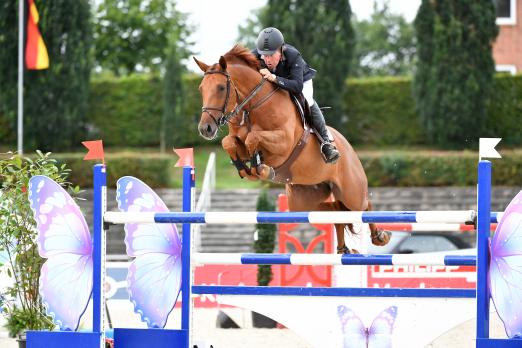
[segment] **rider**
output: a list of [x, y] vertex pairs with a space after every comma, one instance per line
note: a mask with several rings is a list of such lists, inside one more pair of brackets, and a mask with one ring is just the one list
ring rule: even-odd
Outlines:
[[312, 125], [319, 134], [322, 139], [321, 150], [326, 163], [335, 163], [340, 156], [339, 152], [329, 139], [329, 135], [327, 131], [324, 117], [319, 107], [313, 98], [313, 84], [312, 79], [315, 77], [316, 71], [308, 66], [297, 49], [289, 44], [285, 44], [283, 35], [277, 28], [269, 27], [262, 30], [259, 34], [257, 41], [257, 48], [251, 52], [259, 59], [262, 60], [262, 68], [260, 72], [264, 78], [274, 83], [293, 94], [298, 95], [302, 93], [308, 102], [311, 110], [311, 117]]

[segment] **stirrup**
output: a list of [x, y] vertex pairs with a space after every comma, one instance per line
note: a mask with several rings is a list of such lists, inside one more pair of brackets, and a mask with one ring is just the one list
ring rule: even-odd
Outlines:
[[[340, 158], [340, 154], [339, 152], [332, 143], [328, 142], [323, 142], [320, 146], [320, 152], [325, 162], [328, 163], [332, 164], [336, 163], [339, 158]], [[333, 149], [337, 154], [332, 157], [333, 158], [327, 159], [325, 154], [323, 150], [323, 147], [327, 145], [331, 145], [333, 148]]]

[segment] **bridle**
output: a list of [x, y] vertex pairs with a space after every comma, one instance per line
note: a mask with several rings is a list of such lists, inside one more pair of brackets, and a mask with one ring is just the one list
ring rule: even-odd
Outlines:
[[[237, 115], [244, 107], [260, 90], [266, 81], [267, 80], [261, 77], [261, 80], [245, 99], [234, 107], [230, 112], [227, 112], [227, 108], [230, 95], [231, 85], [232, 85], [236, 94], [236, 102], [240, 101], [239, 93], [228, 72], [219, 70], [209, 70], [204, 73], [204, 75], [213, 74], [222, 74], [227, 78], [226, 91], [226, 97], [223, 105], [221, 108], [215, 107], [210, 107], [202, 106], [202, 113], [208, 113], [209, 115], [218, 127], [218, 128], [229, 122], [229, 120]], [[253, 106], [250, 111], [259, 106], [263, 103], [279, 89], [276, 88], [260, 101]], [[211, 111], [217, 111], [221, 113], [218, 118], [213, 115]]]

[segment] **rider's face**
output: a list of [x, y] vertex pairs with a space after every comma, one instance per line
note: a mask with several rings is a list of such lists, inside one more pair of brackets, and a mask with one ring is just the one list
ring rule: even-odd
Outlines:
[[271, 71], [275, 70], [276, 66], [277, 66], [281, 58], [281, 49], [277, 49], [272, 55], [262, 55], [262, 58], [265, 63], [267, 66]]

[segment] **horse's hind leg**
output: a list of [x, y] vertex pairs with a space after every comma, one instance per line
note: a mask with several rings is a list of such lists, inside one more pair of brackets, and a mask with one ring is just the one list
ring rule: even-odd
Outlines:
[[[325, 202], [331, 193], [331, 189], [329, 184], [322, 183], [322, 184], [308, 186], [300, 185], [287, 185], [286, 188], [288, 198], [288, 202], [290, 211], [309, 211], [313, 210], [326, 211], [336, 211], [347, 210], [341, 202]], [[335, 224], [338, 245], [337, 249], [338, 253], [358, 253], [358, 251], [346, 247], [344, 235], [345, 224]], [[353, 234], [353, 226], [351, 230]]]
[[[353, 228], [353, 224], [334, 224], [336, 232], [337, 242], [337, 254], [359, 254], [359, 251], [355, 249], [351, 249], [346, 246], [345, 239], [344, 233], [347, 226], [349, 230], [352, 234], [356, 234]], [[346, 211], [348, 210], [339, 200], [334, 202], [324, 202], [319, 205], [318, 209], [322, 211]]]
[[[389, 241], [391, 237], [391, 233], [382, 229], [375, 227], [377, 226], [373, 223], [369, 223], [369, 225], [371, 232], [371, 238], [372, 244], [376, 245], [377, 246], [382, 246], [386, 245]], [[367, 211], [373, 210], [372, 209], [372, 205], [370, 201], [368, 201], [368, 206]]]

